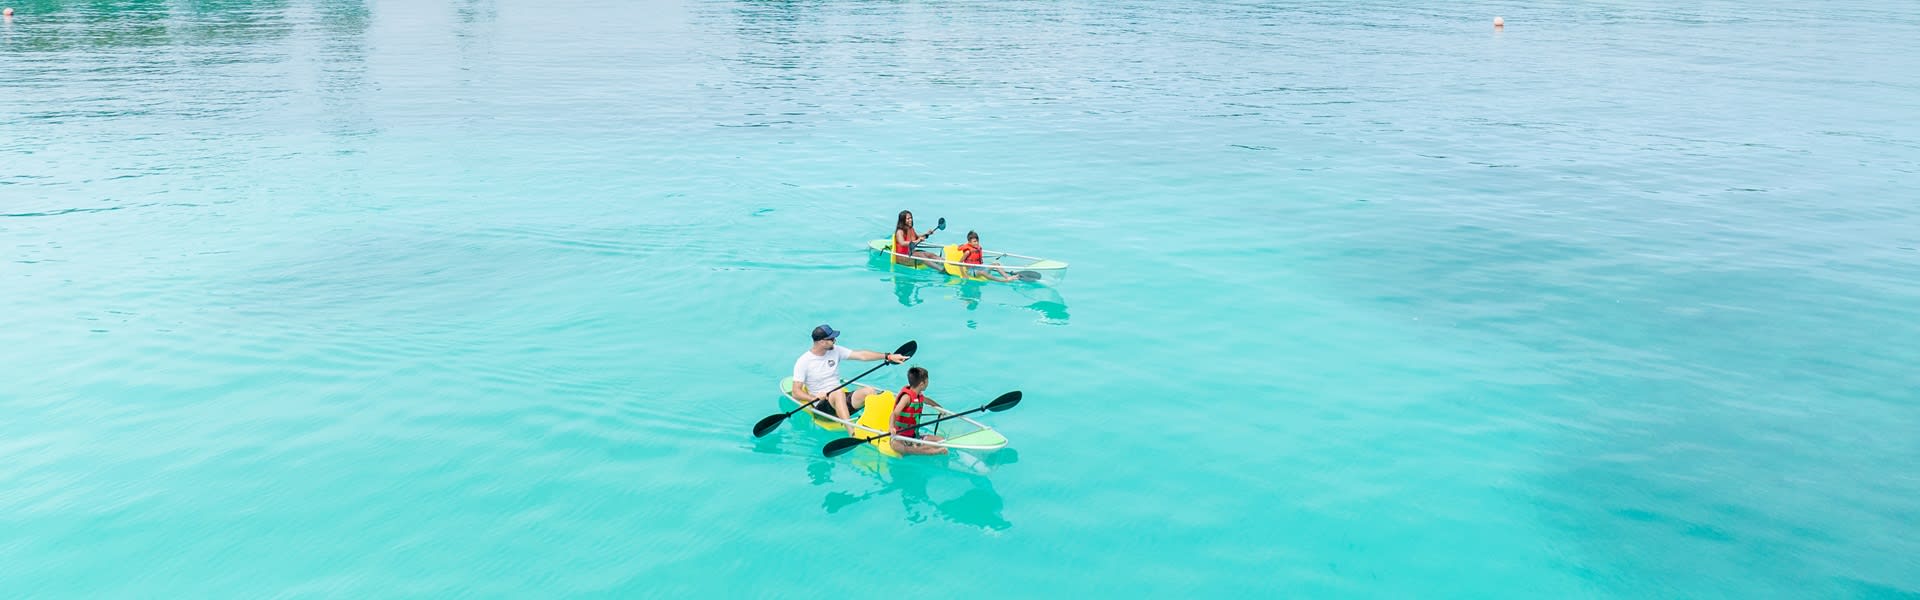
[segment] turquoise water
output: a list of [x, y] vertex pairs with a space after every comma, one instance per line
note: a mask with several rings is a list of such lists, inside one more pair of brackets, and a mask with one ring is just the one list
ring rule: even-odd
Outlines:
[[[735, 596], [832, 597], [887, 589], [953, 596], [1619, 597], [1912, 597], [1920, 588], [1920, 280], [1920, 9], [1910, 2], [1462, 3], [983, 2], [461, 1], [24, 2], [0, 29], [0, 586], [9, 597]], [[967, 407], [1018, 388], [1021, 406], [984, 417], [1013, 441], [981, 477], [930, 462], [819, 457], [831, 435], [798, 420], [757, 441], [748, 428], [776, 407], [775, 386], [821, 321], [858, 349], [917, 341], [937, 399]], [[903, 209], [981, 232], [988, 245], [1073, 263], [1058, 288], [953, 284], [869, 267], [864, 248]], [[868, 379], [897, 387], [896, 367]]]

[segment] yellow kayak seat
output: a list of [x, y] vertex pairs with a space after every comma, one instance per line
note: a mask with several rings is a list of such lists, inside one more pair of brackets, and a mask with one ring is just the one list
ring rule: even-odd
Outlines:
[[[861, 428], [888, 433], [892, 428], [891, 422], [893, 415], [896, 396], [894, 392], [882, 391], [868, 395], [865, 400], [863, 411], [856, 422]], [[857, 439], [870, 439], [869, 443], [883, 454], [893, 457], [902, 456], [891, 448], [890, 439], [872, 439], [880, 435], [863, 430], [850, 432]]]

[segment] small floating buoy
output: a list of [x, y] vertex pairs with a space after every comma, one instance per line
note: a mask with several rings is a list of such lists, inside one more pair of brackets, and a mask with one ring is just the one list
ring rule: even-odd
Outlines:
[[1503, 30], [1504, 26], [1504, 20], [1501, 16], [1496, 16], [1493, 23], [1495, 30]]
[[4, 11], [0, 11], [0, 14], [2, 14], [6, 17], [10, 17], [14, 14], [14, 10], [10, 7], [6, 7], [8, 8], [4, 8]]

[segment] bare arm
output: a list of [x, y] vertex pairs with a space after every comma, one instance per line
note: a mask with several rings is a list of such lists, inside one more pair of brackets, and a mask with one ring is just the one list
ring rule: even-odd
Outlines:
[[905, 361], [906, 357], [901, 355], [893, 354], [882, 354], [877, 352], [865, 350], [854, 350], [847, 356], [851, 359], [861, 361], [875, 361], [884, 359], [897, 364]]
[[806, 374], [800, 361], [796, 361], [791, 377], [792, 384], [790, 392], [790, 396], [797, 401], [806, 402], [810, 402], [817, 399], [809, 394], [804, 383]]

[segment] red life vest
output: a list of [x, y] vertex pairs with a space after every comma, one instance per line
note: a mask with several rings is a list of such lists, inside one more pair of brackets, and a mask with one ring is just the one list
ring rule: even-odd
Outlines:
[[906, 431], [918, 425], [925, 398], [918, 392], [909, 386], [902, 389], [898, 395], [898, 399], [892, 425], [895, 431], [901, 431], [897, 435], [901, 437], [918, 438], [920, 434], [919, 430]]
[[962, 262], [969, 264], [982, 264], [983, 250], [979, 245], [970, 242], [957, 248], [963, 252]]

